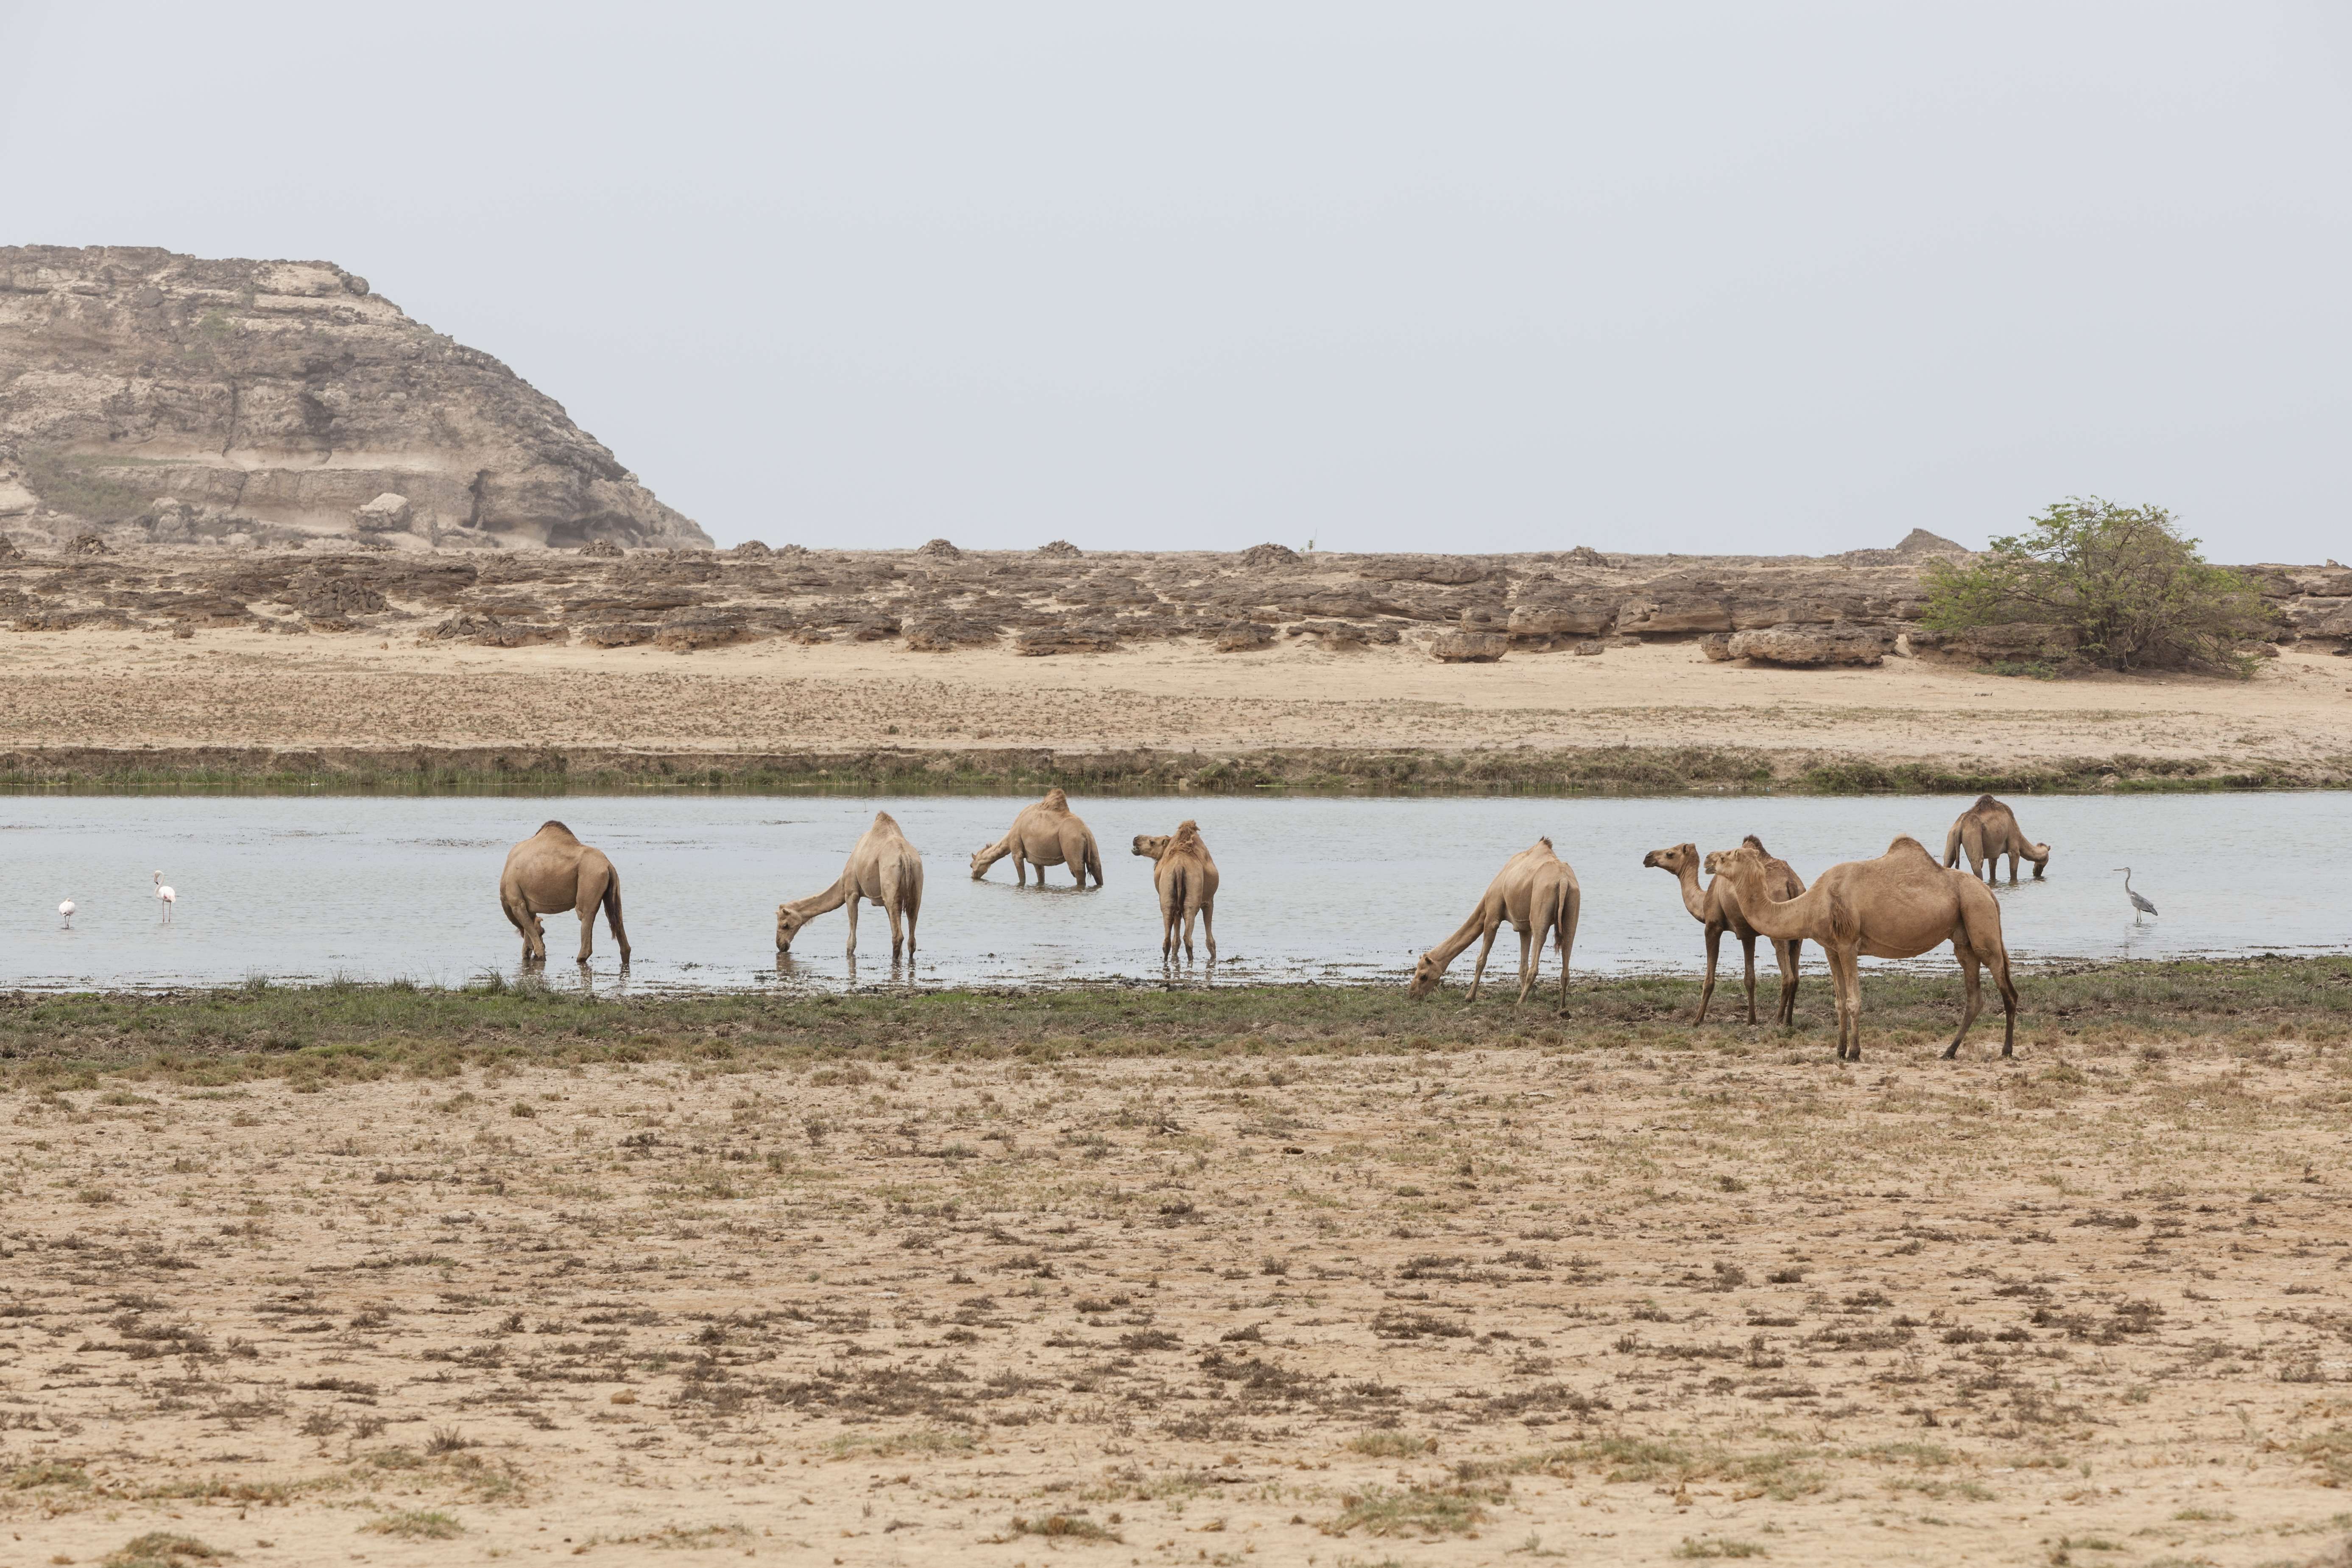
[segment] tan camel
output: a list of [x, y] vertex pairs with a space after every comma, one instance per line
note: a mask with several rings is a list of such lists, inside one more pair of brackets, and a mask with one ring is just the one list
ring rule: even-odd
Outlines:
[[778, 905], [776, 915], [776, 947], [780, 953], [788, 952], [794, 935], [814, 917], [845, 906], [847, 910], [847, 954], [855, 957], [858, 910], [863, 899], [885, 910], [891, 928], [893, 964], [898, 963], [903, 952], [911, 962], [923, 886], [923, 868], [920, 856], [888, 813], [880, 813], [852, 849], [839, 879], [820, 894]]
[[625, 966], [632, 952], [624, 928], [621, 895], [616, 869], [601, 851], [584, 845], [560, 821], [548, 821], [530, 837], [512, 847], [501, 872], [499, 894], [502, 910], [524, 938], [524, 963], [543, 963], [548, 953], [540, 914], [576, 910], [582, 931], [577, 963], [585, 965], [591, 957], [594, 915], [601, 905]]
[[1502, 924], [1507, 921], [1521, 937], [1519, 1004], [1525, 1002], [1535, 984], [1546, 935], [1555, 934], [1561, 960], [1560, 1006], [1565, 1010], [1570, 955], [1580, 908], [1580, 889], [1571, 868], [1556, 856], [1551, 841], [1547, 837], [1510, 858], [1493, 880], [1471, 915], [1454, 934], [1419, 956], [1407, 994], [1421, 997], [1440, 987], [1446, 966], [1474, 940], [1483, 938], [1468, 1001], [1475, 1003], [1490, 952]]
[[1955, 868], [1965, 852], [1972, 875], [1979, 869], [1988, 884], [1995, 879], [2000, 857], [2008, 855], [2010, 881], [2016, 884], [2020, 858], [2032, 861], [2035, 879], [2042, 879], [2051, 853], [2049, 845], [2030, 841], [2020, 829], [2011, 807], [1984, 794], [1948, 829], [1943, 865]]
[[1159, 896], [1163, 929], [1163, 961], [1173, 960], [1181, 922], [1183, 950], [1188, 962], [1193, 957], [1192, 925], [1196, 913], [1201, 919], [1212, 964], [1215, 962], [1217, 950], [1213, 931], [1213, 904], [1220, 876], [1194, 821], [1187, 818], [1171, 836], [1135, 836], [1131, 853], [1155, 860], [1154, 882]]
[[1709, 854], [1705, 868], [1735, 885], [1745, 918], [1763, 935], [1775, 939], [1820, 942], [1830, 963], [1837, 1004], [1840, 1060], [1861, 1060], [1859, 957], [1904, 958], [1916, 957], [1949, 940], [1962, 969], [1967, 991], [1964, 1016], [1944, 1058], [1954, 1058], [1980, 1007], [1979, 964], [1990, 966], [2005, 1007], [2004, 1057], [2012, 1056], [2017, 994], [2011, 983], [1998, 901], [1975, 876], [1939, 866], [1919, 841], [1903, 835], [1879, 858], [1834, 865], [1803, 894], [1785, 901], [1769, 897], [1763, 853], [1748, 847]]
[[[1727, 929], [1741, 942], [1745, 955], [1745, 988], [1748, 1024], [1756, 1025], [1756, 931], [1742, 912], [1736, 889], [1726, 879], [1715, 878], [1702, 889], [1697, 878], [1701, 860], [1694, 844], [1685, 843], [1645, 855], [1643, 865], [1665, 869], [1677, 877], [1685, 907], [1705, 928], [1706, 967], [1696, 1022], [1704, 1025], [1715, 984], [1720, 939]], [[1782, 979], [1775, 1023], [1784, 1026], [1792, 1025], [1801, 941], [1770, 941]], [[1806, 884], [1786, 862], [1769, 856], [1759, 839], [1750, 834], [1742, 842], [1766, 856], [1768, 892], [1780, 900], [1803, 893]]]
[[971, 864], [972, 879], [981, 879], [993, 864], [1008, 856], [1013, 858], [1018, 882], [1025, 887], [1027, 865], [1037, 866], [1040, 888], [1045, 887], [1045, 867], [1064, 863], [1071, 868], [1077, 886], [1084, 887], [1087, 873], [1091, 872], [1098, 888], [1102, 885], [1102, 864], [1097, 843], [1088, 826], [1070, 810], [1064, 790], [1056, 786], [1040, 802], [1024, 807], [1003, 839], [974, 853]]

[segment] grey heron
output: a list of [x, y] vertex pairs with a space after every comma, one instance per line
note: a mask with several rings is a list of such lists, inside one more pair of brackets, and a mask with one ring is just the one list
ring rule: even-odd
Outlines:
[[2132, 890], [2130, 887], [2131, 868], [2112, 868], [2125, 875], [2125, 889], [2131, 904], [2137, 912], [2151, 916], [2159, 914], [2158, 909], [2150, 900]]

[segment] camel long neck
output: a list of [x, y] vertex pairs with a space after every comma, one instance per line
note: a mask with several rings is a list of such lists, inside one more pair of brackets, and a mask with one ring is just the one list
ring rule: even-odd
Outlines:
[[1437, 959], [1441, 967], [1447, 965], [1483, 933], [1485, 926], [1484, 910], [1473, 913], [1457, 931], [1429, 950]]
[[1685, 861], [1677, 873], [1682, 898], [1687, 911], [1696, 919], [1704, 922], [1708, 919], [1706, 896], [1700, 886], [1696, 868]]
[[1748, 867], [1732, 879], [1738, 897], [1741, 914], [1757, 931], [1774, 939], [1801, 937], [1808, 934], [1801, 906], [1818, 888], [1787, 900], [1775, 900], [1769, 896], [1761, 869]]
[[1010, 855], [1013, 849], [1013, 834], [1009, 831], [1006, 836], [995, 843], [980, 851], [978, 858], [980, 867], [983, 870]]
[[793, 901], [789, 906], [795, 913], [805, 920], [840, 908], [848, 900], [847, 878], [846, 873], [824, 892], [801, 900]]

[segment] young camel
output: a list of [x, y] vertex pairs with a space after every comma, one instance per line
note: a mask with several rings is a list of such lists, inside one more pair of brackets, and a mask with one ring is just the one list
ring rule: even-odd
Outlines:
[[548, 952], [540, 914], [576, 910], [582, 932], [577, 962], [585, 966], [592, 955], [594, 914], [602, 907], [625, 966], [632, 952], [624, 927], [619, 881], [615, 868], [601, 851], [584, 845], [561, 821], [548, 821], [530, 837], [512, 847], [502, 868], [499, 891], [502, 910], [523, 938], [525, 964], [544, 963]]
[[1475, 910], [1454, 934], [1419, 956], [1407, 995], [1419, 998], [1439, 988], [1446, 967], [1474, 940], [1483, 938], [1468, 1001], [1475, 1004], [1491, 949], [1506, 921], [1518, 932], [1521, 945], [1517, 1004], [1523, 1004], [1534, 987], [1546, 935], [1556, 934], [1561, 962], [1560, 1008], [1565, 1011], [1570, 955], [1580, 908], [1580, 889], [1571, 868], [1556, 856], [1551, 841], [1547, 837], [1510, 858], [1488, 887]]
[[1163, 962], [1172, 961], [1181, 922], [1183, 951], [1188, 963], [1193, 956], [1192, 926], [1196, 913], [1201, 920], [1212, 964], [1215, 962], [1217, 950], [1213, 931], [1213, 904], [1220, 876], [1193, 820], [1186, 819], [1172, 836], [1135, 836], [1131, 853], [1155, 860], [1154, 880], [1159, 898], [1163, 928]]
[[886, 910], [891, 929], [893, 965], [900, 961], [902, 951], [901, 920], [904, 916], [903, 952], [911, 961], [923, 889], [923, 868], [920, 856], [888, 813], [879, 813], [851, 851], [840, 879], [820, 894], [778, 905], [776, 916], [776, 946], [779, 953], [788, 952], [794, 935], [814, 917], [845, 906], [847, 910], [847, 954], [855, 956], [859, 900], [869, 900]]
[[1941, 867], [1917, 840], [1903, 835], [1877, 859], [1843, 863], [1831, 868], [1803, 894], [1785, 901], [1769, 897], [1762, 852], [1748, 847], [1709, 854], [1705, 868], [1734, 884], [1746, 916], [1761, 934], [1778, 940], [1811, 940], [1821, 944], [1829, 960], [1836, 995], [1840, 1061], [1861, 1060], [1859, 957], [1912, 958], [1950, 941], [1965, 978], [1966, 1007], [1958, 1029], [1943, 1057], [1954, 1058], [1980, 1007], [1979, 964], [1990, 966], [2006, 1011], [2002, 1056], [2012, 1056], [2017, 994], [2011, 984], [1998, 902], [1974, 875]]
[[1948, 829], [1943, 865], [1955, 868], [1965, 852], [1972, 875], [1980, 868], [1985, 882], [1994, 882], [2002, 855], [2009, 857], [2009, 880], [2015, 886], [2021, 857], [2034, 863], [2034, 879], [2042, 879], [2052, 852], [2048, 845], [2029, 840], [2022, 833], [2010, 806], [1985, 794]]
[[[1745, 990], [1748, 1024], [1756, 1025], [1756, 942], [1759, 933], [1743, 913], [1736, 889], [1726, 879], [1715, 878], [1702, 889], [1697, 878], [1701, 860], [1694, 844], [1687, 843], [1650, 852], [1643, 865], [1665, 869], [1677, 877], [1685, 907], [1705, 928], [1706, 967], [1696, 1022], [1703, 1026], [1715, 985], [1720, 939], [1727, 929], [1741, 942], [1745, 955]], [[1782, 977], [1775, 1024], [1792, 1025], [1801, 941], [1769, 941]], [[1768, 890], [1775, 899], [1790, 899], [1805, 891], [1805, 883], [1786, 862], [1770, 857], [1758, 837], [1750, 834], [1742, 842], [1766, 856]]]
[[1025, 887], [1027, 865], [1037, 866], [1041, 889], [1045, 886], [1045, 867], [1066, 863], [1072, 870], [1076, 885], [1083, 888], [1087, 874], [1091, 871], [1097, 887], [1102, 886], [1102, 864], [1096, 840], [1085, 823], [1071, 812], [1064, 791], [1056, 786], [1040, 802], [1024, 807], [1003, 839], [972, 854], [971, 865], [972, 880], [982, 879], [991, 866], [1008, 856], [1013, 858], [1018, 883]]

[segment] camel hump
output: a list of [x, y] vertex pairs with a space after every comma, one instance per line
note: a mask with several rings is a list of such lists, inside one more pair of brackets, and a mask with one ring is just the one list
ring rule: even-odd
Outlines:
[[898, 826], [893, 817], [887, 812], [877, 812], [873, 824], [876, 829], [887, 828], [893, 831], [898, 831]]
[[1179, 846], [1196, 846], [1202, 841], [1197, 822], [1192, 818], [1181, 822], [1171, 842], [1171, 847]]
[[1057, 786], [1049, 790], [1041, 804], [1045, 809], [1060, 812], [1067, 812], [1069, 808], [1065, 790]]
[[2001, 809], [2001, 803], [1988, 794], [1980, 795], [1969, 809], [1974, 812], [1979, 812]]
[[1921, 842], [1908, 835], [1897, 835], [1889, 845], [1885, 855], [1892, 856], [1907, 849], [1927, 858], [1932, 862], [1933, 858]]
[[559, 835], [564, 838], [578, 842], [576, 837], [565, 824], [557, 820], [550, 820], [543, 823], [538, 831], [540, 835], [552, 834]]
[[1742, 842], [1745, 847], [1754, 849], [1760, 855], [1770, 858], [1769, 852], [1758, 836], [1750, 834], [1744, 837]]

